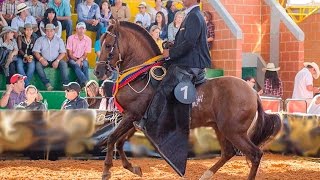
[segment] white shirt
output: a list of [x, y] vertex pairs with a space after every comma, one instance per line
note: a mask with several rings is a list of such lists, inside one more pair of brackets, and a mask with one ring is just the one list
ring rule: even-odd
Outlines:
[[148, 28], [151, 24], [151, 16], [147, 13], [143, 13], [145, 14], [138, 13], [140, 14], [137, 14], [134, 22], [141, 21], [144, 28]]
[[307, 88], [308, 85], [313, 85], [313, 78], [311, 72], [306, 68], [304, 68], [298, 72], [296, 76], [295, 76], [293, 93], [292, 98], [299, 99], [312, 99], [313, 97], [313, 91], [308, 91]]

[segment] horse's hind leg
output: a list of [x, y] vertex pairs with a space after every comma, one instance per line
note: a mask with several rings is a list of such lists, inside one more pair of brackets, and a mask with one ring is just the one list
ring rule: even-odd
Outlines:
[[116, 141], [129, 131], [129, 130], [133, 128], [133, 124], [131, 122], [130, 118], [126, 117], [128, 118], [123, 118], [123, 119], [120, 123], [117, 129], [111, 134], [107, 140], [107, 151], [104, 163], [104, 167], [102, 176], [102, 180], [106, 180], [110, 178], [111, 176], [110, 168], [113, 166], [112, 159], [113, 161], [113, 152]]
[[142, 172], [140, 167], [136, 166], [132, 166], [132, 165], [128, 160], [126, 155], [123, 149], [123, 146], [126, 140], [130, 138], [134, 134], [136, 130], [133, 127], [131, 130], [120, 138], [118, 142], [117, 140], [116, 147], [118, 152], [121, 158], [122, 162], [124, 168], [139, 176], [142, 176]]
[[246, 133], [242, 133], [244, 134], [233, 134], [229, 139], [234, 145], [237, 148], [250, 160], [252, 164], [248, 178], [248, 180], [254, 180], [256, 176], [257, 172], [263, 153], [260, 149], [260, 148], [253, 144], [249, 138]]
[[220, 144], [221, 148], [221, 157], [217, 163], [212, 166], [209, 170], [205, 171], [203, 175], [201, 176], [200, 180], [208, 180], [212, 178], [213, 174], [215, 174], [227, 161], [233, 157], [236, 153], [233, 146], [231, 142], [226, 139], [224, 135], [222, 135], [218, 128], [215, 128], [216, 134]]

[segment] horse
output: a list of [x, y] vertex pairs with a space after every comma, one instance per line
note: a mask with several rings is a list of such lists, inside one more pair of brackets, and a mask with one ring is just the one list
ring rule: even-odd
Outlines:
[[[264, 112], [260, 99], [256, 92], [243, 81], [240, 78], [229, 76], [209, 79], [204, 83], [197, 87], [197, 96], [199, 100], [192, 108], [190, 125], [190, 129], [201, 127], [212, 127], [215, 131], [221, 147], [221, 157], [217, 163], [202, 174], [201, 179], [209, 179], [229, 160], [236, 154], [236, 149], [240, 150], [252, 164], [248, 177], [248, 179], [255, 179], [256, 175], [263, 153], [260, 146], [273, 137], [281, 130], [281, 121], [279, 116], [275, 114], [268, 114]], [[106, 79], [116, 68], [120, 74], [130, 68], [141, 65], [146, 61], [156, 56], [161, 55], [159, 48], [148, 32], [143, 28], [133, 23], [121, 21], [116, 21], [111, 23], [106, 32], [101, 38], [101, 54], [96, 65], [94, 72], [95, 76], [99, 79]], [[105, 142], [107, 149], [103, 170], [102, 179], [109, 179], [111, 176], [110, 168], [113, 166], [112, 161], [112, 156], [115, 143], [117, 143], [117, 148], [120, 152], [123, 167], [135, 174], [142, 176], [142, 172], [140, 166], [133, 166], [127, 159], [122, 149], [123, 142], [128, 136], [133, 134], [134, 130], [133, 122], [138, 121], [142, 118], [155, 91], [154, 87], [148, 84], [148, 78], [137, 78], [128, 85], [121, 88], [115, 96], [118, 103], [122, 105], [123, 109], [123, 119], [118, 126]], [[138, 89], [143, 92], [137, 92]]]

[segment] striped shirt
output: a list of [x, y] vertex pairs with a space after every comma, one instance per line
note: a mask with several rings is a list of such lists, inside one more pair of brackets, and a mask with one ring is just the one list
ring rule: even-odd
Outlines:
[[15, 15], [17, 11], [17, 6], [19, 3], [18, 1], [10, 2], [10, 0], [7, 0], [3, 2], [2, 7], [2, 13], [5, 14], [11, 14]]
[[32, 16], [37, 17], [43, 17], [45, 12], [45, 5], [39, 1], [36, 2], [36, 4], [33, 4], [32, 0], [28, 0], [30, 1], [26, 2], [27, 6], [31, 7], [30, 8], [29, 11]]

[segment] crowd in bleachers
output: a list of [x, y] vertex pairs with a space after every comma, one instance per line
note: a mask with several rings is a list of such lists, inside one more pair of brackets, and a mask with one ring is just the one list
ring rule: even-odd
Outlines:
[[[49, 92], [54, 89], [44, 69], [49, 68], [59, 69], [61, 78], [61, 86], [66, 92], [67, 99], [62, 108], [79, 107], [86, 108], [115, 109], [112, 106], [104, 105], [106, 102], [105, 95], [112, 96], [109, 92], [99, 91], [98, 83], [93, 83], [89, 78], [89, 72], [88, 55], [91, 51], [92, 40], [94, 43], [94, 49], [98, 58], [100, 54], [100, 37], [106, 30], [109, 24], [109, 20], [114, 19], [122, 21], [130, 21], [131, 17], [129, 6], [121, 0], [76, 0], [74, 7], [71, 6], [69, 0], [5, 0], [0, 2], [2, 10], [0, 14], [0, 58], [1, 70], [6, 78], [6, 91], [1, 99], [1, 107], [12, 109], [17, 106], [21, 108], [43, 109], [45, 107], [38, 103], [40, 99], [30, 95], [39, 94], [37, 88], [30, 83], [35, 71]], [[150, 7], [142, 0], [137, 7], [130, 8], [138, 8], [139, 12], [135, 17], [134, 23], [139, 24], [149, 32], [161, 50], [163, 41], [173, 41], [176, 34], [184, 19], [184, 11], [176, 9], [176, 1], [169, 1], [164, 5], [162, 0], [155, 0], [155, 7]], [[214, 37], [214, 26], [211, 21], [213, 16], [208, 12], [203, 12], [208, 26], [208, 44], [210, 48]], [[74, 70], [77, 77], [77, 85], [69, 81], [68, 67]], [[88, 98], [85, 105], [79, 95], [81, 89], [85, 89]], [[77, 22], [72, 22], [71, 15], [71, 7], [77, 12]], [[96, 34], [96, 39], [89, 38], [84, 32], [91, 31]], [[110, 82], [102, 83], [102, 90], [106, 88], [110, 91]], [[66, 42], [63, 41], [62, 31], [66, 30]], [[82, 102], [78, 105], [73, 103], [69, 106], [70, 102], [76, 101]], [[71, 29], [73, 24], [76, 24], [76, 30]], [[98, 100], [96, 96], [103, 96]], [[76, 86], [79, 85], [80, 89]]]

